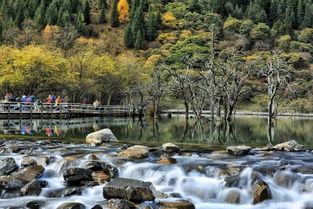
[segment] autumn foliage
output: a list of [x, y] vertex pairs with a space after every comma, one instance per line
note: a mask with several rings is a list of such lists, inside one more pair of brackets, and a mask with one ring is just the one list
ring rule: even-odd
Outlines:
[[128, 1], [126, 0], [120, 0], [118, 4], [118, 8], [119, 18], [120, 22], [126, 22], [128, 20], [129, 16], [129, 8]]

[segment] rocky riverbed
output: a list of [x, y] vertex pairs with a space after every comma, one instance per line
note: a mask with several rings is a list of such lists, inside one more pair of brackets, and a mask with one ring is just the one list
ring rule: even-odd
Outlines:
[[19, 140], [0, 140], [0, 208], [61, 209], [99, 209], [104, 208], [119, 209], [138, 208], [150, 209], [162, 208], [173, 209], [246, 208], [279, 208], [306, 209], [313, 208], [312, 196], [313, 192], [313, 154], [295, 141], [291, 141], [269, 148], [255, 149], [245, 146], [237, 146], [229, 147], [224, 151], [212, 151], [208, 148], [206, 152], [198, 152], [186, 149], [181, 149], [176, 145], [169, 143], [159, 147], [110, 143], [105, 139], [97, 138], [97, 146], [93, 145], [92, 137], [89, 136], [87, 141], [92, 144], [73, 144], [57, 143], [47, 140], [35, 142]]

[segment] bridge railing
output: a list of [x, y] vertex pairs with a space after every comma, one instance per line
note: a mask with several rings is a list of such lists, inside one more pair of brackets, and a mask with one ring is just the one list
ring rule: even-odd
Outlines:
[[68, 103], [58, 103], [60, 104], [44, 103], [40, 104], [36, 103], [15, 103], [0, 103], [0, 113], [4, 114], [17, 113], [38, 113], [45, 114], [78, 113], [94, 114], [119, 113], [125, 113], [129, 112], [129, 107], [120, 105], [102, 105], [95, 107], [91, 104]]

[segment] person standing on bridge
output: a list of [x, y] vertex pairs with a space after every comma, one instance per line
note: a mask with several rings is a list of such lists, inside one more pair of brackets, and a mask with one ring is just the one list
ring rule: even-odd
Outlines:
[[52, 101], [52, 96], [50, 94], [47, 99], [47, 103], [50, 104]]
[[94, 109], [97, 110], [100, 105], [100, 103], [98, 99], [96, 99], [93, 103]]
[[55, 106], [58, 106], [59, 103], [61, 103], [61, 98], [62, 97], [58, 96], [55, 101]]

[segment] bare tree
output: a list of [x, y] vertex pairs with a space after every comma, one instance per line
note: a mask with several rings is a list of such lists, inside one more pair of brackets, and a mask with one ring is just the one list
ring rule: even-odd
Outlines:
[[277, 113], [277, 106], [275, 100], [278, 93], [279, 89], [283, 90], [287, 89], [291, 90], [289, 83], [290, 83], [291, 75], [289, 71], [290, 66], [286, 63], [279, 53], [274, 53], [270, 56], [261, 58], [257, 61], [257, 66], [258, 66], [256, 74], [257, 74], [259, 78], [264, 78], [265, 82], [263, 83], [267, 86], [268, 101], [268, 105], [267, 109], [268, 113], [268, 136], [270, 142], [273, 138], [273, 119]]
[[158, 63], [155, 70], [154, 71], [151, 76], [152, 78], [152, 82], [148, 91], [148, 93], [153, 104], [154, 110], [154, 118], [157, 118], [160, 114], [160, 105], [168, 86], [168, 82], [169, 78], [168, 74], [165, 73], [165, 68], [163, 64], [162, 63]]
[[209, 72], [207, 78], [208, 85], [206, 85], [207, 91], [213, 97], [217, 97], [221, 99], [223, 103], [223, 107], [224, 117], [225, 122], [230, 122], [237, 105], [238, 101], [240, 97], [245, 91], [244, 87], [245, 81], [251, 73], [251, 67], [244, 64], [241, 58], [236, 51], [231, 52], [226, 60], [219, 60], [215, 62], [214, 66], [209, 68]]

